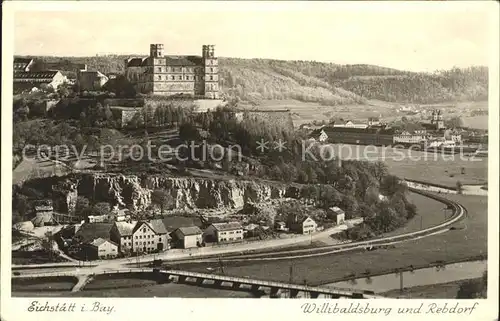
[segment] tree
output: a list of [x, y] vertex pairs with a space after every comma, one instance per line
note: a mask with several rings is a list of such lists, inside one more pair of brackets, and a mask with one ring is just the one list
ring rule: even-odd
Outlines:
[[99, 202], [95, 204], [94, 205], [92, 208], [92, 213], [95, 215], [108, 215], [111, 211], [111, 207], [109, 203], [105, 202]]
[[467, 280], [462, 283], [459, 288], [456, 298], [459, 299], [466, 299], [485, 298], [487, 293], [487, 271], [485, 271], [482, 278], [478, 279]]
[[45, 252], [46, 252], [50, 255], [49, 256], [51, 260], [53, 256], [53, 239], [54, 239], [53, 235], [51, 231], [47, 231], [45, 234], [45, 238], [42, 239], [41, 245]]
[[198, 129], [193, 124], [189, 123], [185, 123], [181, 124], [179, 128], [179, 137], [186, 142], [192, 141], [196, 142], [200, 139], [200, 135]]
[[463, 122], [461, 118], [457, 116], [455, 116], [446, 121], [446, 124], [447, 128], [459, 128], [463, 127]]
[[395, 193], [399, 191], [403, 191], [407, 188], [400, 182], [400, 180], [397, 176], [391, 175], [387, 175], [382, 181], [380, 188], [381, 192], [382, 190], [386, 196], [391, 196], [395, 194]]
[[67, 83], [63, 83], [65, 84], [62, 84], [58, 87], [57, 92], [60, 97], [63, 98], [67, 97], [70, 93], [69, 86]]
[[152, 203], [158, 206], [160, 206], [161, 212], [163, 215], [165, 207], [166, 208], [170, 208], [174, 206], [174, 200], [170, 193], [167, 191], [158, 189], [153, 191], [151, 197]]
[[78, 216], [85, 217], [89, 215], [90, 213], [90, 203], [88, 199], [82, 196], [78, 196], [76, 201], [75, 210], [75, 214]]

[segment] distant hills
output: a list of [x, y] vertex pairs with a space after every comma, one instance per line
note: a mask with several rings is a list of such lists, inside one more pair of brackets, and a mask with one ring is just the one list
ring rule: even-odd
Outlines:
[[[262, 100], [279, 99], [293, 99], [306, 102], [317, 102], [325, 105], [358, 104], [365, 103], [367, 99], [375, 99], [392, 102], [407, 103], [435, 103], [455, 101], [479, 101], [488, 99], [488, 68], [480, 66], [462, 69], [456, 68], [450, 70], [431, 73], [417, 73], [370, 65], [342, 65], [310, 61], [286, 61], [282, 60], [226, 58], [221, 57], [219, 61], [222, 90], [229, 96], [252, 103], [259, 104]], [[36, 57], [37, 65], [43, 68], [43, 62], [58, 62], [61, 70], [71, 70], [71, 66], [77, 63], [86, 63], [88, 67], [106, 73], [122, 73], [124, 69], [124, 60], [130, 56], [122, 55], [108, 55], [106, 56], [80, 57]]]

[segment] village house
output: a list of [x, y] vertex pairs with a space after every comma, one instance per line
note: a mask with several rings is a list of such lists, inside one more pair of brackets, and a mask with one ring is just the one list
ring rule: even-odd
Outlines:
[[445, 129], [444, 136], [445, 140], [450, 140], [455, 142], [456, 143], [460, 144], [462, 141], [462, 136], [460, 131], [455, 129], [447, 129], [446, 131]]
[[368, 128], [368, 124], [366, 123], [353, 120], [347, 120], [349, 121], [341, 122], [334, 122], [333, 127], [353, 128], [364, 129]]
[[339, 225], [344, 223], [345, 219], [345, 212], [341, 209], [339, 207], [333, 206], [335, 207], [330, 207], [327, 211], [327, 217], [331, 218], [335, 221], [336, 225]]
[[115, 258], [118, 254], [118, 245], [110, 240], [102, 238], [97, 238], [84, 246], [87, 253], [86, 259], [90, 260], [103, 259], [110, 259]]
[[290, 215], [288, 218], [288, 229], [293, 232], [299, 234], [310, 234], [316, 231], [317, 229], [317, 224], [311, 217], [307, 216], [301, 219], [300, 219], [295, 215]]
[[80, 90], [95, 91], [101, 90], [104, 85], [109, 81], [109, 78], [100, 72], [98, 71], [79, 71], [77, 75], [77, 84]]
[[368, 126], [379, 126], [380, 124], [380, 119], [376, 117], [369, 117], [368, 120]]
[[327, 141], [328, 137], [328, 136], [324, 130], [322, 129], [319, 134], [318, 139], [319, 142], [323, 142]]
[[196, 226], [192, 226], [188, 227], [180, 227], [174, 230], [171, 234], [172, 239], [172, 243], [175, 247], [182, 248], [191, 248], [200, 246], [202, 242], [202, 236], [203, 232]]
[[132, 235], [132, 248], [133, 252], [137, 252], [148, 253], [167, 250], [169, 247], [169, 241], [170, 237], [166, 228], [161, 219], [146, 221], [142, 221], [138, 222], [134, 228]]
[[415, 144], [424, 143], [427, 139], [427, 132], [426, 130], [422, 130], [408, 131], [405, 130], [397, 133], [393, 136], [393, 140], [394, 144]]
[[231, 241], [235, 241], [242, 240], [244, 236], [243, 233], [243, 228], [240, 223], [236, 222], [226, 222], [224, 223], [213, 223], [205, 229], [203, 237], [207, 242], [218, 242], [216, 243]]
[[134, 228], [137, 222], [127, 221], [120, 221], [118, 222], [114, 222], [113, 226], [110, 232], [110, 239], [117, 244], [118, 244], [118, 248], [120, 253], [127, 253], [132, 252], [133, 247], [133, 243], [132, 238]]
[[111, 215], [89, 215], [87, 218], [88, 223], [98, 223], [109, 222], [113, 220], [113, 216]]
[[288, 231], [288, 228], [286, 227], [286, 223], [282, 221], [276, 221], [274, 225], [276, 231]]

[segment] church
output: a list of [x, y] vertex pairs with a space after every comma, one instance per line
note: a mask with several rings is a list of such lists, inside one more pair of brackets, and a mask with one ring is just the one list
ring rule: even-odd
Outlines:
[[218, 60], [215, 54], [214, 45], [202, 45], [202, 56], [192, 56], [186, 55], [180, 56], [164, 55], [164, 44], [150, 44], [150, 56], [143, 58], [130, 58], [125, 60], [125, 76], [135, 87], [137, 91], [141, 93], [168, 96], [184, 96], [202, 99], [219, 99], [219, 83]]

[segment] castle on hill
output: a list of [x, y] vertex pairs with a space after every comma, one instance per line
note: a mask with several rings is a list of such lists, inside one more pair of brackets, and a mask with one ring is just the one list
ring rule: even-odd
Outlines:
[[219, 99], [220, 94], [219, 89], [218, 60], [215, 54], [214, 45], [202, 45], [202, 56], [180, 56], [164, 55], [164, 44], [150, 44], [150, 56], [143, 58], [130, 58], [125, 60], [125, 77], [135, 86], [137, 91], [141, 93], [169, 96], [191, 96], [195, 98], [214, 99]]

